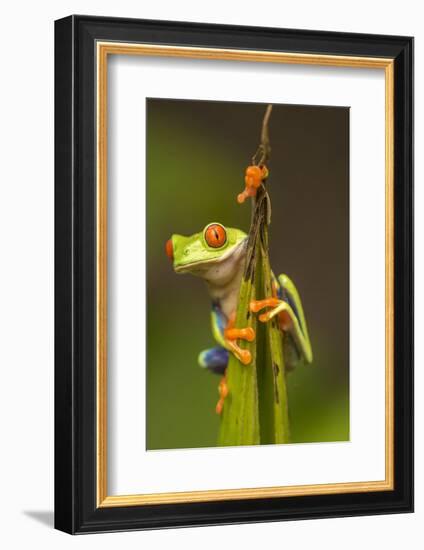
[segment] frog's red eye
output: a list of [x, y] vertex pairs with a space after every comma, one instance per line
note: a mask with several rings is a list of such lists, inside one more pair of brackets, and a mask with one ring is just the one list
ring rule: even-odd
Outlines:
[[220, 248], [226, 243], [227, 237], [225, 228], [219, 224], [210, 224], [205, 231], [205, 239], [208, 245], [213, 248]]

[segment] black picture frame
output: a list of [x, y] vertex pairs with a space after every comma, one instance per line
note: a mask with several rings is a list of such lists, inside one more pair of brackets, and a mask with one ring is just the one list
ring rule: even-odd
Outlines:
[[[206, 525], [407, 512], [413, 511], [413, 39], [409, 37], [342, 33], [317, 31], [168, 22], [74, 15], [55, 22], [55, 527], [71, 534], [139, 529]], [[95, 45], [98, 40], [288, 52], [386, 58], [394, 59], [394, 313], [394, 490], [370, 492], [136, 506], [98, 507], [96, 496], [96, 209], [96, 160]]]

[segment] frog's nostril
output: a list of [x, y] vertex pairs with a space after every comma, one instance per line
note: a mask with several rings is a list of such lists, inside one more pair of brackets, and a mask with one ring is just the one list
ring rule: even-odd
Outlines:
[[173, 260], [174, 257], [173, 252], [173, 248], [172, 239], [168, 239], [165, 246], [165, 250], [167, 255], [170, 260]]

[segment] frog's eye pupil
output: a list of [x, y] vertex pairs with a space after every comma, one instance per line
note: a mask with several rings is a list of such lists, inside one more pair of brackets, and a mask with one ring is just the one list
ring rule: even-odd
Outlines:
[[218, 224], [211, 224], [206, 228], [205, 233], [205, 239], [208, 245], [213, 248], [219, 248], [223, 246], [226, 242], [227, 238], [225, 229], [222, 225]]

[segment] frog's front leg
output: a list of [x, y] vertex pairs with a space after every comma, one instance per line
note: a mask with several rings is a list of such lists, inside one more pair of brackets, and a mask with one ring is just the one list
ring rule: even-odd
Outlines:
[[255, 332], [252, 327], [240, 328], [235, 328], [235, 313], [234, 311], [227, 320], [219, 306], [219, 305], [214, 304], [211, 314], [211, 322], [213, 335], [218, 344], [232, 353], [233, 353], [242, 364], [247, 365], [251, 363], [251, 351], [240, 348], [236, 342], [238, 339], [242, 339], [251, 342], [255, 340]]
[[[228, 394], [228, 388], [226, 376], [226, 369], [228, 362], [228, 356], [229, 352], [233, 353], [244, 365], [248, 365], [251, 361], [251, 351], [240, 348], [236, 342], [237, 339], [242, 339], [251, 342], [255, 339], [255, 332], [252, 327], [248, 327], [239, 329], [234, 327], [235, 321], [235, 311], [227, 321], [219, 306], [215, 304], [212, 309], [211, 318], [213, 335], [220, 346], [201, 353], [199, 357], [199, 363], [213, 371], [219, 373], [223, 371], [223, 376], [219, 384], [218, 389], [220, 397], [216, 407], [216, 413], [221, 414], [224, 404], [225, 399]], [[224, 355], [226, 354], [225, 368], [224, 365]]]
[[234, 311], [233, 313], [228, 321], [223, 333], [225, 342], [225, 347], [235, 355], [243, 365], [247, 365], [251, 363], [251, 354], [249, 350], [246, 350], [239, 347], [236, 342], [239, 339], [245, 340], [249, 342], [253, 342], [255, 338], [255, 332], [252, 327], [248, 327], [239, 329], [234, 327], [236, 315]]
[[307, 363], [311, 363], [313, 358], [312, 350], [305, 317], [301, 300], [297, 290], [294, 284], [289, 277], [283, 274], [278, 277], [278, 281], [274, 281], [275, 287], [275, 296], [268, 297], [262, 300], [254, 301], [250, 302], [250, 310], [255, 313], [267, 308], [267, 311], [259, 316], [260, 322], [267, 322], [278, 315], [279, 322], [281, 330], [291, 334], [293, 338], [297, 351], [301, 357], [303, 357]]

